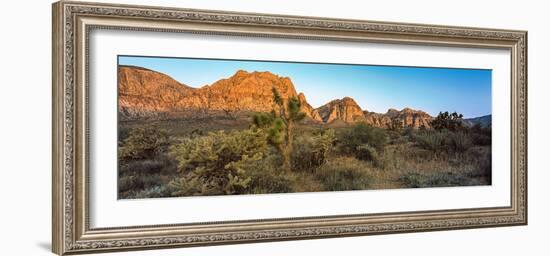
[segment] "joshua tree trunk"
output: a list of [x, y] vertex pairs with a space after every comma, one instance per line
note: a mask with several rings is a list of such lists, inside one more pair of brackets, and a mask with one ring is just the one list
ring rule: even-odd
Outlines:
[[286, 144], [284, 148], [283, 155], [283, 159], [284, 161], [283, 166], [284, 170], [288, 172], [291, 171], [291, 160], [293, 144], [293, 140], [292, 131], [293, 127], [291, 122], [288, 122], [286, 129]]

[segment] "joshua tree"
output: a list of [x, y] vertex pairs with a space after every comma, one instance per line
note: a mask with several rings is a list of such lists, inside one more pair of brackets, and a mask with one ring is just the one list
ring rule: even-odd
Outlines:
[[401, 120], [397, 118], [393, 118], [395, 119], [392, 119], [389, 128], [390, 130], [398, 132], [402, 132], [401, 131], [404, 125], [404, 122]]
[[445, 129], [453, 131], [455, 131], [463, 128], [463, 124], [462, 121], [463, 115], [456, 112], [450, 113], [447, 111], [443, 112], [440, 112], [436, 118], [431, 121], [431, 124], [434, 129], [439, 130]]
[[277, 89], [273, 87], [272, 89], [275, 106], [274, 107], [270, 114], [257, 114], [254, 118], [255, 125], [259, 127], [268, 128], [268, 136], [269, 142], [277, 148], [283, 158], [283, 169], [286, 171], [290, 171], [291, 167], [291, 159], [293, 143], [293, 130], [296, 122], [298, 122], [304, 119], [306, 115], [300, 111], [301, 104], [297, 97], [290, 97], [285, 101], [281, 96]]

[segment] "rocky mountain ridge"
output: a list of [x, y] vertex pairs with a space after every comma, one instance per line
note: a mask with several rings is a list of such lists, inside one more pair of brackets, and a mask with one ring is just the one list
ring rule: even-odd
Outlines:
[[298, 98], [301, 104], [301, 109], [306, 115], [309, 122], [330, 124], [335, 122], [346, 123], [365, 122], [374, 126], [388, 128], [396, 123], [403, 126], [418, 128], [423, 126], [429, 128], [432, 117], [425, 112], [408, 108], [401, 110], [390, 109], [385, 113], [377, 113], [364, 110], [350, 97], [333, 100], [318, 108], [314, 108], [308, 103], [305, 94], [297, 92], [290, 78], [276, 75], [270, 72], [249, 72], [240, 70], [230, 77], [219, 80], [210, 85], [206, 85], [200, 88], [194, 88], [178, 82], [169, 76], [162, 73], [144, 68], [131, 66], [119, 66], [118, 70], [119, 96], [119, 115], [122, 120], [132, 120], [144, 118], [168, 118], [175, 117], [198, 118], [215, 115], [234, 116], [242, 113], [267, 112], [277, 108], [273, 98], [272, 88], [276, 88], [284, 100], [293, 97]]

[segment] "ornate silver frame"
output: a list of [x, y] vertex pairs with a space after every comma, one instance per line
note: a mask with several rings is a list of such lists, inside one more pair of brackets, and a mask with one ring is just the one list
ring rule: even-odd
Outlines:
[[[59, 255], [90, 252], [207, 245], [379, 234], [520, 225], [527, 225], [527, 31], [520, 31], [458, 27], [305, 17], [138, 6], [118, 5], [61, 1], [53, 4], [53, 220], [52, 250]], [[88, 220], [87, 174], [88, 170], [87, 146], [88, 116], [87, 101], [88, 33], [94, 29], [114, 29], [235, 35], [248, 36], [391, 43], [507, 49], [511, 50], [511, 89], [512, 93], [511, 154], [511, 206], [505, 207], [369, 214], [338, 216], [320, 216], [297, 218], [241, 221], [100, 229], [91, 229]]]

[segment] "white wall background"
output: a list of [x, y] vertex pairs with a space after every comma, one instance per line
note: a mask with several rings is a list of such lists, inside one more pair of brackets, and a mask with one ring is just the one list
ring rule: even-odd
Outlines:
[[[514, 227], [344, 238], [221, 246], [122, 253], [116, 253], [111, 255], [275, 255], [401, 255], [548, 255], [549, 250], [545, 243], [550, 241], [548, 233], [550, 226], [550, 187], [548, 183], [550, 176], [546, 161], [549, 139], [547, 111], [550, 107], [550, 78], [547, 74], [547, 60], [550, 56], [550, 34], [546, 26], [550, 21], [544, 1], [474, 1], [470, 0], [452, 1], [423, 0], [407, 1], [373, 1], [265, 0], [261, 1], [243, 0], [220, 1], [210, 0], [195, 1], [95, 0], [101, 2], [133, 3], [208, 9], [333, 17], [390, 21], [517, 29], [529, 31], [529, 172], [529, 226]], [[50, 1], [38, 0], [28, 1], [7, 1], [3, 3], [0, 27], [0, 152], [0, 194], [1, 198], [0, 223], [0, 255], [50, 255], [51, 183], [51, 106], [51, 14]]]

